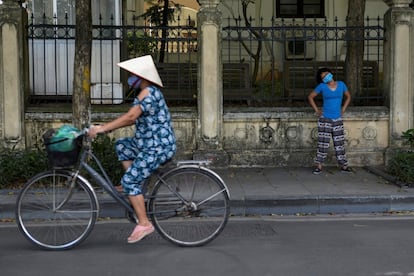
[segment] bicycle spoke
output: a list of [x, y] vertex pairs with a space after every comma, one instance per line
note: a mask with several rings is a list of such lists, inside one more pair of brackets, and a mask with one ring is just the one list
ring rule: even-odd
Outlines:
[[220, 180], [207, 170], [201, 170], [196, 167], [181, 167], [164, 176], [156, 185], [149, 203], [150, 210], [150, 214], [155, 226], [162, 236], [168, 240], [180, 246], [199, 246], [207, 243], [214, 239], [223, 229], [227, 221], [229, 213], [229, 201], [226, 188], [223, 185]]
[[198, 206], [200, 206], [214, 198], [218, 196], [222, 193], [226, 193], [224, 192], [227, 190], [223, 189], [214, 194], [210, 196], [196, 204]]
[[16, 217], [18, 224], [20, 230], [27, 239], [36, 245], [46, 249], [58, 250], [70, 248], [78, 244], [86, 238], [92, 229], [98, 214], [97, 202], [92, 190], [84, 183], [78, 179], [72, 179], [71, 173], [64, 171], [50, 171], [37, 175], [24, 186], [18, 197], [16, 209]]

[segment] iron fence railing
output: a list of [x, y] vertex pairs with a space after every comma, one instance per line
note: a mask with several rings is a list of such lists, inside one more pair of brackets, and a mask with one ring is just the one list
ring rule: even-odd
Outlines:
[[269, 22], [265, 23], [263, 19], [253, 27], [252, 19], [228, 18], [223, 29], [223, 63], [242, 63], [250, 68], [252, 91], [251, 104], [276, 106], [293, 105], [307, 105], [307, 96], [316, 85], [315, 77], [317, 70], [321, 67], [330, 67], [336, 74], [336, 78], [345, 80], [346, 56], [347, 43], [351, 41], [359, 41], [364, 43], [363, 63], [360, 91], [350, 91], [354, 96], [354, 103], [358, 105], [384, 105], [384, 92], [382, 80], [383, 64], [383, 47], [384, 35], [383, 20], [379, 18], [374, 19], [366, 18], [364, 27], [351, 27], [346, 21], [340, 22], [336, 17], [331, 23], [326, 19], [273, 19]]
[[[127, 73], [120, 70], [116, 65], [119, 61], [138, 56], [148, 54], [152, 55], [159, 68], [159, 72], [164, 83], [164, 90], [168, 100], [182, 104], [195, 104], [195, 100], [197, 80], [196, 76], [189, 79], [187, 73], [180, 70], [183, 64], [193, 65], [197, 64], [197, 28], [185, 23], [194, 21], [189, 18], [184, 20], [176, 18], [173, 25], [165, 27], [142, 25], [93, 25], [92, 36], [91, 100], [92, 104], [116, 104], [130, 100], [133, 95], [126, 85]], [[30, 91], [29, 102], [52, 102], [61, 101], [70, 102], [73, 88], [73, 64], [75, 49], [75, 25], [67, 24], [53, 24], [44, 16], [43, 23], [36, 23], [33, 17], [28, 27], [28, 35], [30, 79]]]
[[[347, 27], [346, 21], [341, 22], [335, 18], [331, 23], [326, 19], [308, 19], [294, 20], [273, 19], [266, 23], [262, 18], [259, 23], [246, 26], [245, 22], [254, 22], [250, 19], [232, 18], [223, 20], [222, 40], [223, 92], [224, 105], [275, 106], [307, 106], [306, 97], [315, 85], [315, 76], [317, 69], [323, 66], [330, 67], [339, 79], [345, 79], [346, 55], [346, 44], [352, 40], [364, 41], [364, 56], [361, 91], [351, 91], [355, 97], [354, 103], [361, 105], [383, 105], [385, 96], [382, 83], [384, 30], [382, 18], [372, 19], [366, 18], [364, 28]], [[164, 85], [164, 93], [170, 104], [189, 105], [196, 105], [198, 72], [197, 59], [197, 26], [187, 23], [195, 20], [177, 18], [172, 26], [164, 27], [133, 24], [120, 26], [99, 24], [93, 26], [91, 89], [91, 99], [93, 104], [116, 104], [130, 100], [133, 95], [126, 86], [127, 73], [121, 71], [116, 65], [119, 61], [145, 54], [151, 54], [156, 62]], [[39, 102], [70, 101], [72, 92], [75, 25], [61, 24], [36, 23], [32, 20], [28, 27], [29, 62], [30, 70], [30, 102]], [[357, 36], [350, 36], [351, 32], [364, 34]]]

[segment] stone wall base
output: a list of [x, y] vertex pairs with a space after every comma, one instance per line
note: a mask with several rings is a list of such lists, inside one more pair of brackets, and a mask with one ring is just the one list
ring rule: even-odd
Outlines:
[[[317, 144], [317, 131], [316, 124], [317, 118], [307, 108], [301, 110], [275, 110], [263, 112], [258, 110], [252, 111], [228, 112], [224, 113], [222, 126], [224, 135], [222, 145], [217, 149], [202, 149], [197, 146], [203, 141], [197, 141], [198, 133], [196, 126], [197, 120], [196, 111], [178, 111], [172, 110], [173, 123], [177, 139], [177, 149], [176, 159], [193, 159], [202, 160], [211, 159], [214, 167], [270, 167], [299, 166], [310, 167], [314, 165], [314, 160]], [[344, 120], [345, 127], [346, 153], [351, 166], [383, 166], [395, 151], [390, 150], [388, 133], [389, 125], [388, 110], [384, 107], [368, 107], [363, 109], [351, 107], [349, 112]], [[25, 115], [26, 143], [30, 146], [38, 146], [42, 144], [41, 135], [48, 129], [71, 123], [71, 117], [69, 113], [50, 113], [32, 112]], [[95, 124], [106, 122], [118, 117], [121, 113], [92, 113], [92, 119]], [[110, 135], [116, 138], [133, 135], [133, 126], [114, 131]], [[336, 158], [331, 145], [326, 165], [336, 165]]]

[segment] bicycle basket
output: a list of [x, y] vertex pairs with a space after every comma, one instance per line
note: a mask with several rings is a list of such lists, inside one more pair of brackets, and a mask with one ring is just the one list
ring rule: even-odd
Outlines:
[[78, 135], [73, 132], [65, 137], [59, 134], [59, 132], [54, 129], [48, 129], [43, 136], [44, 145], [45, 145], [50, 166], [54, 168], [62, 168], [74, 166], [77, 162], [79, 158], [80, 153], [82, 146], [82, 136]]

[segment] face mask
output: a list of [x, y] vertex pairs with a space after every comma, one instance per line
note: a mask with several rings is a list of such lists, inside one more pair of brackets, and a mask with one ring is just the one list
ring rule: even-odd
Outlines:
[[329, 73], [321, 80], [326, 84], [332, 81], [333, 79], [333, 75], [330, 73]]
[[135, 75], [131, 76], [130, 76], [127, 81], [129, 86], [132, 88], [137, 89], [139, 89], [140, 85], [142, 81], [142, 79]]

